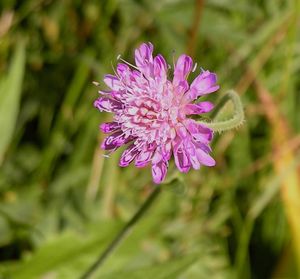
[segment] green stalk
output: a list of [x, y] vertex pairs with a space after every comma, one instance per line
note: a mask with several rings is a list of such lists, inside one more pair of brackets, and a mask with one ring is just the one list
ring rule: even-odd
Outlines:
[[209, 122], [197, 121], [198, 123], [203, 124], [208, 127], [217, 132], [220, 132], [233, 129], [238, 127], [243, 124], [244, 120], [244, 113], [243, 106], [240, 99], [239, 95], [233, 90], [229, 90], [221, 99], [215, 108], [214, 111], [211, 116], [212, 119], [216, 119], [218, 115], [224, 106], [228, 101], [232, 102], [234, 106], [234, 113], [232, 117], [233, 118], [227, 119], [229, 120], [215, 121]]
[[118, 246], [126, 237], [131, 231], [131, 230], [136, 223], [143, 217], [145, 213], [148, 209], [153, 203], [156, 199], [161, 191], [161, 187], [158, 185], [156, 185], [155, 188], [135, 214], [127, 223], [123, 228], [115, 237], [112, 241], [107, 247], [98, 257], [96, 261], [84, 272], [80, 278], [81, 279], [85, 279], [90, 278], [90, 277], [107, 259]]

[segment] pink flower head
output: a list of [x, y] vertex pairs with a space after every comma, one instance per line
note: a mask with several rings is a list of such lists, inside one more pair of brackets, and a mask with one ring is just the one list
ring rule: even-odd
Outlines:
[[135, 51], [135, 62], [137, 67], [128, 65], [130, 63], [118, 63], [115, 75], [106, 75], [103, 80], [110, 89], [109, 91], [99, 91], [103, 96], [97, 99], [93, 104], [101, 111], [114, 113], [113, 122], [103, 123], [99, 128], [105, 133], [110, 133], [100, 146], [105, 150], [115, 151], [119, 147], [129, 144], [120, 159], [120, 167], [127, 167], [133, 160], [136, 167], [145, 167], [148, 163], [152, 163], [152, 174], [154, 182], [158, 184], [165, 179], [168, 167], [168, 163], [173, 152], [177, 168], [182, 172], [188, 172], [190, 168], [199, 169], [201, 165], [214, 166], [216, 161], [208, 154], [211, 150], [209, 144], [213, 136], [213, 130], [188, 117], [191, 115], [207, 113], [213, 109], [213, 103], [206, 101], [193, 103], [200, 97], [218, 90], [216, 74], [202, 70], [190, 85], [186, 81], [193, 68], [192, 58], [184, 54], [179, 57], [175, 66], [173, 80], [168, 80], [168, 66], [162, 55], [152, 56], [153, 45], [144, 43]]

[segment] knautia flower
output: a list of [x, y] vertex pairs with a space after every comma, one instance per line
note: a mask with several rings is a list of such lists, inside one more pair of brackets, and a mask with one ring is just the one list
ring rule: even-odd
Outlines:
[[129, 145], [121, 156], [119, 165], [126, 168], [133, 160], [136, 167], [144, 167], [151, 162], [153, 181], [157, 184], [161, 183], [166, 176], [170, 158], [173, 153], [177, 168], [182, 172], [186, 173], [192, 168], [199, 169], [201, 165], [214, 166], [216, 161], [208, 154], [211, 150], [209, 144], [213, 136], [213, 131], [202, 123], [198, 123], [188, 116], [206, 113], [213, 109], [213, 103], [206, 101], [193, 103], [200, 97], [218, 90], [216, 74], [202, 70], [190, 85], [187, 81], [188, 75], [193, 69], [193, 63], [192, 58], [184, 54], [179, 57], [174, 67], [173, 80], [168, 80], [168, 65], [162, 55], [153, 56], [153, 44], [144, 42], [135, 52], [135, 67], [123, 60], [117, 66], [115, 75], [106, 75], [103, 80], [110, 89], [109, 91], [98, 91], [102, 96], [95, 101], [94, 105], [101, 111], [110, 112], [114, 114], [112, 122], [101, 124], [100, 129], [105, 133], [111, 134], [106, 137], [101, 146], [105, 150], [114, 151], [124, 145]]

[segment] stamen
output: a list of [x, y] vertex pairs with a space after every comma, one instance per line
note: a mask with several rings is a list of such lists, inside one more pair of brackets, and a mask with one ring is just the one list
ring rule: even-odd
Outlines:
[[115, 69], [112, 61], [111, 62], [112, 69], [114, 73], [119, 79], [120, 80], [121, 80], [118, 74]]
[[[192, 72], [196, 72], [195, 71], [197, 67], [197, 62], [196, 62], [192, 70]], [[202, 68], [201, 67], [201, 69], [202, 69]]]
[[110, 155], [118, 149], [116, 148], [113, 149], [108, 151], [107, 152], [106, 154], [102, 154], [102, 156], [106, 158], [110, 158]]
[[173, 66], [175, 70], [175, 50], [173, 50], [172, 53]]
[[117, 60], [120, 60], [129, 66], [132, 66], [130, 67], [134, 68], [139, 71], [138, 67], [137, 67], [134, 65], [121, 58], [121, 55], [118, 55], [117, 58]]
[[101, 84], [98, 82], [94, 81], [92, 82], [95, 86], [99, 86]]
[[[125, 88], [126, 90], [127, 93], [127, 86], [123, 81], [122, 79], [116, 71], [114, 67], [113, 63], [111, 60], [111, 65], [114, 73], [119, 80]], [[118, 57], [120, 56], [119, 54]]]

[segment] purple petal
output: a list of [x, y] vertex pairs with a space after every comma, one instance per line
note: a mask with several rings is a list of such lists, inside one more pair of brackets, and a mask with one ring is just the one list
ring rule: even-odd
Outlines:
[[191, 163], [187, 155], [183, 146], [183, 141], [182, 143], [181, 139], [177, 138], [174, 143], [173, 150], [175, 161], [175, 163], [177, 167], [180, 171], [185, 173], [188, 172], [191, 166]]
[[187, 80], [182, 80], [177, 83], [179, 84], [175, 86], [176, 92], [180, 94], [180, 93], [182, 94], [186, 92], [189, 88], [189, 84], [188, 84]]
[[124, 99], [125, 91], [121, 90], [117, 91], [111, 91], [111, 95], [114, 99], [118, 100], [122, 101], [120, 100]]
[[192, 58], [184, 54], [179, 57], [175, 66], [174, 73], [173, 84], [175, 87], [179, 86], [183, 88], [186, 88], [186, 81], [188, 74], [192, 71], [193, 63]]
[[130, 85], [131, 81], [131, 78], [132, 74], [131, 70], [128, 65], [127, 65], [123, 63], [119, 63], [117, 66], [117, 71], [119, 78], [120, 76], [120, 81], [121, 81], [123, 85]]
[[144, 167], [151, 161], [153, 154], [155, 150], [144, 150], [138, 154], [135, 160], [135, 166], [138, 167]]
[[201, 102], [196, 104], [187, 104], [185, 107], [185, 112], [187, 115], [194, 114], [201, 114], [209, 112], [213, 109], [214, 105], [210, 102], [206, 101], [205, 102]]
[[105, 150], [110, 150], [114, 149], [118, 147], [117, 144], [117, 143], [116, 139], [122, 135], [122, 131], [119, 131], [105, 138], [101, 145], [101, 148]]
[[165, 161], [161, 161], [157, 163], [152, 165], [152, 175], [154, 183], [159, 184], [165, 179], [167, 172], [167, 163]]
[[113, 134], [105, 138], [101, 145], [101, 148], [105, 150], [110, 150], [115, 149], [133, 140], [135, 138], [130, 137], [126, 137], [126, 136], [122, 131], [118, 131]]
[[188, 136], [188, 132], [185, 126], [183, 125], [177, 125], [176, 130], [177, 135], [182, 139], [180, 140], [185, 140]]
[[196, 155], [197, 154], [192, 154], [194, 155], [190, 155], [189, 158], [193, 168], [196, 170], [199, 170], [201, 165], [200, 164], [200, 163]]
[[130, 70], [129, 66], [123, 63], [119, 63], [117, 66], [117, 72], [121, 77], [125, 75], [129, 72], [130, 72]]
[[185, 121], [185, 128], [186, 126], [188, 130], [191, 135], [196, 142], [205, 143], [209, 143], [212, 139], [213, 135], [213, 131], [209, 128], [202, 124], [198, 123], [195, 120], [189, 119]]
[[172, 152], [172, 148], [171, 141], [167, 142], [161, 147], [161, 153], [163, 157], [164, 162], [165, 161], [169, 161], [171, 157]]
[[206, 166], [215, 166], [216, 162], [215, 161], [211, 156], [201, 149], [199, 148], [196, 149], [196, 154], [198, 159], [200, 163]]
[[154, 58], [153, 65], [153, 74], [155, 78], [156, 79], [157, 79], [161, 82], [165, 82], [167, 77], [167, 73], [166, 75], [167, 69], [167, 64], [165, 60], [162, 55], [158, 55]]
[[200, 163], [197, 157], [196, 152], [196, 148], [192, 141], [191, 140], [187, 140], [186, 142], [185, 140], [185, 150], [188, 155], [190, 162], [194, 169], [198, 170], [200, 167]]
[[152, 55], [153, 50], [153, 46], [151, 43], [145, 44], [147, 43], [143, 43], [140, 47], [135, 50], [135, 62], [137, 66], [140, 70], [143, 73], [147, 76], [151, 76], [150, 75], [152, 71], [153, 56]]
[[135, 52], [136, 65], [139, 67], [139, 66], [144, 64], [145, 60], [149, 62], [152, 62], [153, 60], [152, 54], [153, 52], [153, 45], [149, 42], [147, 43], [142, 43], [139, 48], [136, 49]]
[[121, 167], [125, 167], [129, 165], [139, 153], [138, 147], [134, 144], [133, 143], [130, 147], [125, 150], [121, 156], [119, 163], [119, 164]]
[[176, 152], [174, 152], [175, 163], [177, 167], [180, 171], [185, 173], [188, 172], [191, 166], [191, 163], [186, 153], [182, 147], [179, 147]]
[[212, 151], [211, 147], [207, 144], [206, 144], [199, 142], [193, 141], [193, 145], [194, 144], [196, 148], [200, 148], [201, 149], [207, 153], [213, 152]]
[[108, 87], [112, 88], [111, 89], [116, 91], [124, 89], [124, 87], [120, 81], [119, 78], [113, 75], [107, 74], [109, 75], [105, 75], [104, 80], [104, 81]]
[[113, 112], [117, 111], [118, 110], [122, 109], [122, 103], [116, 100], [105, 97], [100, 97], [102, 98], [98, 98], [94, 103], [94, 106], [100, 110], [100, 111]]
[[107, 91], [103, 90], [99, 90], [98, 93], [102, 95], [112, 97], [114, 99], [122, 101], [123, 100], [125, 95], [126, 95], [126, 90], [121, 90], [117, 91], [111, 90]]
[[102, 123], [100, 126], [101, 131], [103, 131], [105, 133], [110, 133], [115, 131], [119, 129], [120, 129], [121, 125], [119, 123], [115, 122], [110, 122], [108, 123]]
[[217, 79], [217, 75], [208, 71], [204, 71], [193, 81], [190, 87], [188, 94], [190, 100], [194, 100], [200, 96], [208, 94], [213, 92], [219, 89], [219, 85], [216, 85]]
[[155, 151], [153, 158], [152, 156], [152, 164], [156, 164], [163, 160], [163, 154], [162, 156], [161, 151], [160, 149], [156, 149], [156, 153]]

